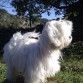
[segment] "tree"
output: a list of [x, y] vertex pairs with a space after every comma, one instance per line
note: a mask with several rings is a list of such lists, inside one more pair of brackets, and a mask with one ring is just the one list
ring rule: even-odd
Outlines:
[[80, 0], [51, 0], [47, 1], [49, 0], [0, 0], [0, 2], [4, 2], [5, 1], [5, 3], [10, 2], [11, 1], [11, 5], [14, 7], [15, 7], [16, 10], [18, 15], [24, 15], [27, 11], [27, 13], [31, 12], [29, 13], [33, 12], [31, 13], [35, 12], [32, 10], [34, 10], [38, 11], [36, 10], [40, 11], [37, 13], [41, 12], [39, 13], [43, 13], [47, 11], [48, 13], [49, 14], [50, 14], [49, 11], [52, 7], [53, 8], [55, 9], [55, 14], [60, 14], [65, 13], [65, 10], [75, 3], [79, 1]]
[[59, 15], [63, 13], [64, 15], [65, 13], [67, 8], [68, 8], [72, 5], [78, 1], [79, 0], [48, 0], [50, 1], [46, 0], [39, 0], [42, 4], [52, 7], [55, 9], [55, 14], [58, 14]]
[[73, 21], [73, 26], [74, 30], [73, 35], [73, 40], [74, 42], [79, 41], [83, 41], [83, 19], [82, 21], [83, 17], [83, 6], [82, 8], [83, 4], [83, 1], [81, 0], [79, 0], [79, 1], [75, 3], [71, 6], [67, 8], [66, 12], [65, 17], [72, 21]]
[[31, 23], [32, 23], [34, 18], [40, 18], [42, 13], [46, 12], [47, 9], [48, 11], [48, 7], [46, 7], [46, 6], [42, 4], [37, 4], [39, 3], [35, 0], [12, 0], [12, 1], [11, 5], [16, 9], [17, 15], [22, 16], [28, 17], [30, 22], [30, 26], [31, 28]]

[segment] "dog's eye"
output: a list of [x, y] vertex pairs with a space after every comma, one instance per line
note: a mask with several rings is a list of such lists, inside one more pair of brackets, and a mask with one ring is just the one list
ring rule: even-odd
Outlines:
[[73, 36], [69, 36], [70, 40], [72, 37]]

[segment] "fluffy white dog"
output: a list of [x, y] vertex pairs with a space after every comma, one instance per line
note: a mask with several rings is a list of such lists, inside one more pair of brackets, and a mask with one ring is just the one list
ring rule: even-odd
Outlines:
[[[11, 81], [13, 81], [15, 78], [17, 74], [17, 72], [21, 72], [21, 73], [24, 77], [24, 82], [27, 83], [37, 83], [46, 82], [46, 78], [52, 76], [54, 76], [59, 70], [60, 72], [60, 64], [59, 59], [61, 55], [61, 54], [60, 50], [69, 45], [72, 39], [71, 32], [72, 34], [72, 22], [67, 20], [63, 20], [55, 21], [57, 20], [53, 20], [46, 23], [41, 35], [40, 35], [37, 33], [31, 32], [23, 34], [23, 35], [19, 32], [15, 33], [8, 43], [4, 46], [4, 52], [3, 57], [7, 65], [7, 78]], [[38, 39], [35, 38], [37, 37]]]

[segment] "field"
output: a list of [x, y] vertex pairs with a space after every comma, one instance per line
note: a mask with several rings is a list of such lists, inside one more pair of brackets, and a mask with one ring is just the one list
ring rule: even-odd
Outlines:
[[[49, 83], [50, 80], [50, 83], [54, 83], [52, 82], [56, 80], [57, 82], [55, 83], [83, 83], [83, 60], [81, 59], [75, 59], [71, 58], [73, 59], [69, 58], [67, 59], [65, 59], [61, 60], [61, 71], [60, 72], [56, 74], [56, 76], [52, 78], [48, 78], [48, 83]], [[5, 69], [6, 71], [6, 66], [3, 61], [1, 57], [0, 60], [0, 83], [2, 83], [6, 78], [6, 74], [5, 76], [6, 72]]]

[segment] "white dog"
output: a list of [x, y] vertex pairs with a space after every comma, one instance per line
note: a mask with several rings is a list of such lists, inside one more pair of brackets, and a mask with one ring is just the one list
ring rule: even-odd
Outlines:
[[[4, 52], [3, 57], [7, 65], [7, 78], [11, 81], [13, 81], [14, 80], [16, 75], [17, 75], [17, 72], [21, 72], [21, 73], [24, 77], [24, 82], [27, 83], [41, 83], [46, 82], [46, 78], [51, 76], [55, 76], [55, 72], [56, 74], [59, 70], [60, 72], [60, 64], [59, 59], [61, 55], [61, 54], [60, 50], [69, 45], [72, 39], [71, 32], [72, 34], [72, 22], [67, 20], [61, 20], [57, 21], [53, 20], [46, 23], [41, 35], [40, 35], [37, 33], [32, 32], [26, 33], [23, 35], [19, 32], [15, 33], [8, 43], [4, 46]], [[35, 38], [38, 37], [38, 39]]]

